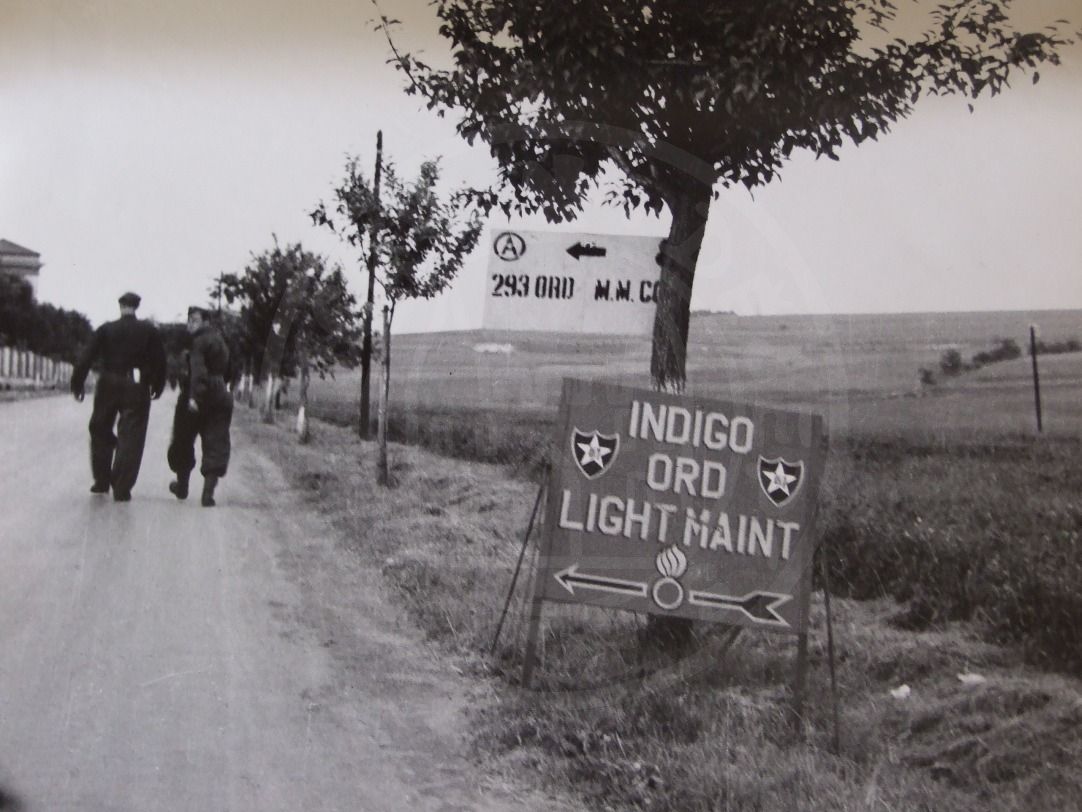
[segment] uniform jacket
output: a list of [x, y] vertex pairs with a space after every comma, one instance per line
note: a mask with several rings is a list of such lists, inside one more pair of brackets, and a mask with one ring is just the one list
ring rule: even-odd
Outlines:
[[189, 373], [188, 392], [200, 407], [216, 404], [229, 397], [225, 383], [229, 376], [229, 354], [227, 346], [219, 333], [209, 326], [202, 326], [192, 337], [192, 345], [189, 352]]
[[88, 372], [95, 360], [100, 360], [102, 372], [128, 377], [133, 370], [139, 370], [140, 381], [148, 386], [155, 396], [159, 395], [165, 387], [166, 359], [163, 343], [159, 332], [153, 324], [138, 319], [133, 315], [125, 315], [118, 319], [101, 325], [95, 332], [90, 343], [74, 367], [71, 382], [72, 392], [82, 392]]

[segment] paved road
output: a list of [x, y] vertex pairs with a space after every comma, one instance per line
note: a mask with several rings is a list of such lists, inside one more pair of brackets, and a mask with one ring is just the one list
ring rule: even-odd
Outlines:
[[164, 463], [171, 403], [165, 398], [154, 406], [143, 468], [129, 504], [90, 494], [86, 425], [91, 409], [66, 397], [0, 404], [0, 785], [20, 796], [28, 810], [133, 810], [261, 810], [445, 810], [554, 809], [552, 801], [479, 781], [477, 771], [463, 759], [461, 706], [469, 700], [466, 686], [431, 654], [381, 597], [378, 576], [287, 492], [280, 470], [260, 451], [240, 441], [214, 510], [176, 501], [166, 490], [170, 475]]

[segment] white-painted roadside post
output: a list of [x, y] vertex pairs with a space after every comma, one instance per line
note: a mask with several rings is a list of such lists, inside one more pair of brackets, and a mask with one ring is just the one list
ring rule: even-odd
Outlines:
[[264, 423], [273, 424], [275, 415], [274, 414], [275, 396], [277, 385], [277, 376], [269, 373], [266, 377], [266, 387], [262, 419]]
[[308, 417], [308, 392], [310, 380], [309, 360], [306, 342], [302, 340], [300, 344], [300, 381], [299, 404], [296, 427], [299, 443], [306, 444], [310, 439], [310, 433]]

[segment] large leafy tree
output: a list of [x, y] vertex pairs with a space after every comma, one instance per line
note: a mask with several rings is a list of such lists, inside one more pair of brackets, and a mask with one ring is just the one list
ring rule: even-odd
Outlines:
[[[843, 144], [874, 139], [910, 113], [923, 95], [954, 94], [971, 98], [1001, 92], [1015, 73], [1058, 61], [1056, 51], [1068, 41], [1060, 32], [1063, 20], [1036, 31], [1018, 31], [1007, 15], [1010, 0], [948, 0], [932, 7], [915, 3], [924, 23], [901, 22], [891, 0], [645, 0], [577, 0], [571, 3], [530, 0], [435, 0], [434, 5], [453, 60], [449, 68], [438, 68], [395, 48], [393, 61], [409, 76], [409, 91], [421, 94], [435, 111], [455, 114], [459, 135], [487, 143], [499, 167], [499, 186], [478, 196], [482, 203], [510, 214], [541, 212], [553, 223], [575, 218], [593, 188], [607, 185], [607, 201], [625, 208], [672, 215], [669, 236], [663, 243], [651, 372], [659, 387], [683, 387], [691, 294], [698, 257], [712, 199], [721, 188], [737, 185], [753, 188], [774, 180], [792, 153], [801, 149], [836, 160]], [[389, 39], [394, 20], [379, 21]]]
[[[356, 158], [348, 158], [345, 179], [335, 190], [335, 203], [330, 208], [321, 201], [310, 215], [315, 224], [325, 226], [367, 254], [370, 278], [382, 288], [392, 319], [396, 304], [403, 299], [432, 298], [445, 290], [459, 272], [466, 257], [475, 248], [482, 226], [477, 212], [460, 193], [442, 197], [439, 191], [441, 170], [438, 160], [423, 161], [416, 179], [407, 183], [401, 179], [393, 162], [377, 165], [382, 173], [382, 181], [370, 183]], [[367, 435], [368, 376], [362, 381], [361, 434]], [[390, 347], [384, 347], [385, 361]]]

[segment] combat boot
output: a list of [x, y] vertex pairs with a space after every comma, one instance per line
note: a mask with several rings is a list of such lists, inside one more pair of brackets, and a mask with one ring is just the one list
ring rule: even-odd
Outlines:
[[202, 507], [211, 507], [215, 506], [214, 493], [215, 488], [218, 481], [219, 477], [214, 475], [208, 475], [204, 477], [204, 483], [201, 501]]
[[186, 499], [189, 493], [189, 485], [190, 472], [178, 473], [176, 481], [169, 483], [169, 490], [177, 499], [182, 500]]

